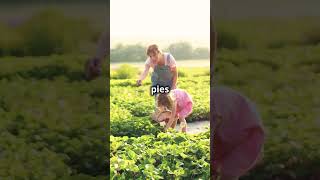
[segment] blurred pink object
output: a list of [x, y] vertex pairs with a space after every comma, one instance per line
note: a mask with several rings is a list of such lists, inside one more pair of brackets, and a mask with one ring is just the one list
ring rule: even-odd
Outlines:
[[223, 87], [219, 87], [217, 88], [213, 88], [212, 96], [215, 110], [214, 113], [215, 115], [214, 130], [210, 132], [213, 133], [214, 140], [213, 141], [213, 146], [211, 146], [211, 150], [213, 150], [213, 164], [212, 164], [214, 171], [218, 171], [222, 174], [238, 177], [242, 176], [248, 171], [253, 168], [262, 155], [263, 146], [265, 139], [265, 132], [260, 118], [253, 104], [245, 97], [233, 90]]

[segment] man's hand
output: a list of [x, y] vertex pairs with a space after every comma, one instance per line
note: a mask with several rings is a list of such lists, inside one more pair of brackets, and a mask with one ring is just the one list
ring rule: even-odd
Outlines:
[[136, 84], [137, 82], [137, 86], [141, 86], [142, 85], [142, 81], [141, 80], [137, 80]]
[[85, 75], [87, 80], [92, 80], [96, 78], [101, 75], [101, 60], [97, 58], [92, 58], [88, 60], [87, 61], [85, 65]]

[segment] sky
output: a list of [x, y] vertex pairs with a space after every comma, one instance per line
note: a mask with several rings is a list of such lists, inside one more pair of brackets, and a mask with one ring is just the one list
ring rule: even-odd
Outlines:
[[116, 44], [120, 42], [124, 44], [134, 44], [138, 43], [145, 44], [155, 43], [164, 45], [180, 41], [186, 41], [191, 42], [193, 46], [209, 47], [210, 41], [210, 0], [110, 0], [110, 25], [111, 47], [115, 46]]

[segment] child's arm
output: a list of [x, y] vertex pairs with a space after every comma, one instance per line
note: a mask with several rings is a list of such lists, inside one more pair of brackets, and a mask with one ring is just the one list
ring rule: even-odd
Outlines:
[[176, 119], [175, 120], [176, 112], [176, 100], [174, 100], [172, 111], [171, 116], [168, 123], [166, 125], [165, 130], [167, 130], [170, 126], [171, 128], [171, 126]]

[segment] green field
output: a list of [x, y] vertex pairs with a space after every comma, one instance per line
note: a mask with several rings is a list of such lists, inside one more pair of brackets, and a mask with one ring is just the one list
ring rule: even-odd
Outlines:
[[[209, 167], [209, 129], [207, 132], [195, 135], [187, 135], [177, 132], [163, 133], [163, 128], [158, 124], [152, 122], [150, 116], [154, 109], [154, 97], [150, 96], [150, 76], [145, 80], [143, 86], [137, 87], [135, 83], [139, 73], [134, 73], [124, 79], [111, 79], [110, 88], [110, 97], [111, 143], [111, 157], [110, 162], [112, 179], [147, 179], [151, 178], [158, 179], [208, 179], [210, 174]], [[187, 118], [187, 122], [208, 120], [210, 112], [209, 101], [209, 68], [179, 68], [179, 73], [178, 88], [184, 89], [190, 93], [194, 102], [193, 113]], [[120, 77], [120, 73], [127, 74], [131, 74], [130, 71], [134, 71], [135, 67], [127, 68], [123, 71], [124, 66], [120, 66], [119, 68], [111, 72], [111, 77]], [[135, 72], [139, 72], [137, 67]]]
[[1, 66], [0, 79], [0, 127], [1, 133], [0, 140], [1, 144], [0, 153], [0, 179], [78, 179], [105, 179], [108, 171], [106, 152], [107, 145], [106, 116], [106, 102], [107, 96], [104, 76], [95, 81], [89, 82], [83, 80], [83, 63], [87, 56], [65, 56], [10, 58], [2, 58], [0, 62]]
[[[320, 55], [320, 46], [299, 46], [276, 49], [260, 49], [251, 54], [246, 50], [220, 50], [217, 59], [215, 78], [216, 85], [222, 85], [230, 87], [249, 97], [257, 106], [263, 120], [267, 135], [264, 151], [264, 160], [241, 179], [272, 179], [277, 178], [299, 179], [309, 178], [315, 174], [320, 161], [320, 153], [318, 149], [320, 142], [318, 138], [320, 134], [319, 116], [320, 100], [317, 96], [320, 86]], [[158, 155], [162, 151], [157, 147], [146, 145], [144, 152], [140, 149], [142, 138], [153, 144], [164, 140], [158, 138], [159, 129], [152, 124], [148, 116], [153, 107], [152, 98], [148, 97], [150, 81], [146, 82], [143, 87], [135, 87], [135, 79], [119, 80], [113, 79], [111, 83], [111, 108], [111, 119], [116, 120], [111, 122], [111, 130], [116, 129], [112, 134], [116, 136], [126, 136], [139, 138], [112, 138], [111, 143], [111, 162], [112, 176], [121, 178], [126, 176], [133, 177], [148, 177], [149, 170], [144, 174], [139, 172], [146, 167], [141, 165], [151, 164], [154, 176], [163, 176], [169, 172], [162, 168], [161, 161], [166, 158]], [[179, 87], [189, 90], [196, 99], [195, 111], [187, 121], [192, 121], [203, 115], [199, 112], [209, 112], [209, 107], [200, 108], [198, 104], [206, 104], [209, 96], [206, 85], [209, 81], [208, 73], [205, 69], [197, 68], [180, 68], [181, 75]], [[152, 153], [146, 158], [139, 158], [135, 155], [148, 152], [156, 152]], [[198, 93], [192, 90], [196, 85], [200, 91], [206, 91]], [[125, 165], [120, 165], [119, 159], [123, 160]], [[193, 169], [193, 167], [181, 166], [181, 169], [188, 168]], [[126, 93], [126, 97], [118, 96], [122, 93]], [[189, 178], [182, 173], [182, 178]], [[180, 162], [179, 156], [174, 160]], [[127, 126], [122, 123], [129, 121]], [[206, 103], [196, 103], [204, 100]], [[188, 143], [192, 140], [185, 138]], [[195, 145], [195, 149], [201, 148]], [[132, 148], [134, 152], [127, 150]], [[111, 72], [112, 77], [115, 72]]]
[[[104, 64], [103, 76], [93, 81], [89, 82], [83, 80], [83, 65], [88, 56], [64, 54], [38, 57], [14, 57], [0, 56], [0, 131], [0, 179], [94, 179], [104, 179], [109, 175], [115, 179], [124, 179], [128, 177], [140, 178], [153, 177], [157, 179], [164, 177], [187, 179], [207, 178], [209, 174], [209, 132], [196, 135], [188, 135], [172, 132], [166, 134], [161, 132], [162, 128], [150, 121], [149, 115], [153, 108], [153, 98], [149, 96], [150, 76], [140, 88], [135, 86], [136, 75], [139, 70], [129, 68], [130, 71], [111, 72], [110, 92], [106, 86], [106, 64]], [[320, 100], [318, 95], [320, 91], [320, 48], [316, 21], [310, 20], [268, 20], [260, 22], [246, 20], [235, 22], [232, 29], [230, 21], [220, 22], [217, 26], [226, 31], [225, 37], [220, 39], [225, 45], [235, 47], [230, 49], [224, 48], [219, 49], [215, 69], [215, 82], [219, 85], [224, 85], [239, 91], [250, 98], [257, 105], [267, 132], [267, 137], [264, 149], [264, 159], [257, 167], [240, 179], [258, 180], [263, 179], [309, 179], [319, 171], [320, 153], [320, 130]], [[201, 68], [186, 68], [179, 68], [179, 87], [188, 90], [195, 99], [194, 113], [186, 120], [189, 122], [207, 120], [209, 113], [209, 70]], [[106, 102], [110, 100], [111, 124], [106, 117]], [[106, 150], [110, 148], [106, 137], [111, 133], [110, 161]], [[277, 31], [272, 31], [272, 24]], [[118, 77], [129, 77], [123, 80]], [[197, 87], [198, 91], [192, 88]], [[107, 127], [111, 126], [111, 131]]]
[[223, 50], [219, 52], [215, 72], [215, 80], [218, 85], [224, 85], [239, 91], [247, 96], [256, 103], [267, 132], [267, 137], [264, 149], [264, 158], [262, 163], [257, 166], [255, 170], [251, 171], [242, 179], [276, 179], [276, 177], [283, 179], [307, 179], [317, 172], [317, 167], [319, 167], [320, 157], [319, 144], [320, 146], [319, 134], [320, 136], [319, 112], [320, 102], [318, 97], [318, 93], [320, 89], [319, 72], [320, 74], [320, 46], [304, 46], [302, 47], [291, 47], [274, 50], [267, 49], [263, 50], [258, 50], [253, 53], [249, 53], [245, 50], [239, 50], [235, 51]]
[[216, 85], [223, 85], [234, 89], [247, 96], [256, 104], [261, 115], [267, 133], [263, 161], [241, 179], [251, 180], [270, 179], [301, 179], [320, 178], [317, 174], [320, 165], [319, 136], [320, 123], [319, 119], [320, 111], [320, 102], [318, 96], [320, 85], [319, 79], [320, 75], [320, 39], [318, 18], [314, 17], [310, 18], [306, 17], [291, 18], [287, 17], [259, 18], [244, 18], [224, 20], [218, 18], [216, 26], [220, 35], [219, 49], [215, 66], [215, 73], [214, 80]]
[[[181, 60], [177, 61], [177, 66], [180, 67], [186, 68], [199, 67], [197, 68], [201, 67], [203, 68], [211, 66], [210, 65], [210, 60], [208, 59], [194, 59], [190, 60]], [[136, 62], [134, 63], [130, 62], [112, 63], [110, 64], [110, 68], [113, 70], [118, 68], [123, 64], [128, 64], [135, 67], [139, 68], [141, 71], [144, 67], [145, 61], [145, 59], [142, 59], [141, 62]]]
[[319, 30], [320, 26], [318, 22], [320, 18], [312, 17], [300, 17], [296, 18], [278, 17], [270, 18], [272, 17], [265, 18], [259, 17], [257, 18], [246, 18], [238, 20], [236, 19], [222, 20], [217, 19], [216, 27], [220, 36], [220, 40], [219, 44], [228, 45], [232, 45], [233, 41], [237, 41], [235, 48], [236, 47], [244, 49], [251, 50], [249, 53], [257, 49], [276, 49], [285, 47], [290, 46], [302, 46], [306, 45], [315, 44], [319, 41]]

